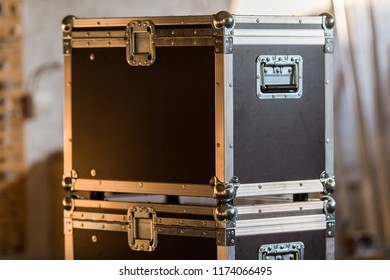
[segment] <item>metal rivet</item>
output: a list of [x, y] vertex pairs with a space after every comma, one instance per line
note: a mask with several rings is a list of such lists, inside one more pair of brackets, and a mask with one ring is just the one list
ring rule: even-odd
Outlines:
[[326, 82], [327, 86], [330, 82], [328, 79]]
[[260, 23], [260, 19], [258, 17], [256, 20], [256, 23]]
[[184, 230], [180, 230], [180, 233], [183, 234], [185, 233]]
[[220, 244], [223, 242], [220, 240], [218, 240], [217, 243]]
[[111, 42], [107, 42], [107, 46], [110, 46], [111, 44]]
[[220, 147], [220, 143], [217, 143], [217, 147]]
[[98, 20], [97, 25], [100, 25], [100, 21], [99, 22]]
[[110, 32], [107, 32], [106, 36], [109, 37], [110, 36]]
[[84, 217], [84, 215], [85, 214], [81, 213], [81, 217]]
[[207, 235], [207, 232], [204, 232], [202, 233], [204, 237], [205, 236]]
[[86, 46], [90, 46], [90, 42], [88, 42], [87, 41]]
[[302, 206], [298, 208], [300, 209], [298, 210], [303, 211], [303, 207]]
[[105, 227], [105, 225], [102, 225], [102, 229], [106, 228]]
[[220, 85], [220, 83], [218, 81], [216, 84], [216, 87], [219, 87]]
[[207, 224], [207, 222], [206, 221], [201, 222], [204, 223], [202, 224], [206, 226]]
[[233, 148], [233, 144], [231, 144], [230, 143], [229, 148]]
[[197, 30], [193, 30], [195, 31], [192, 33], [197, 34], [198, 33]]
[[91, 53], [89, 57], [91, 61], [94, 61], [95, 60], [95, 56], [94, 53]]
[[96, 175], [96, 170], [95, 169], [91, 169], [90, 173], [92, 177], [95, 177]]
[[171, 41], [171, 45], [175, 45], [176, 44], [175, 41]]
[[302, 23], [302, 19], [299, 19], [299, 23], [301, 24]]
[[85, 224], [81, 223], [81, 227], [84, 227], [84, 225]]
[[97, 236], [95, 235], [93, 235], [92, 238], [91, 238], [93, 243], [96, 243], [97, 241]]
[[326, 143], [330, 143], [330, 139], [328, 139], [330, 138], [326, 139]]
[[187, 188], [184, 184], [182, 187], [184, 190], [187, 189]]
[[102, 219], [106, 218], [105, 217], [104, 213], [102, 216]]
[[229, 87], [233, 87], [233, 83], [229, 83]]
[[215, 51], [218, 52], [219, 52], [219, 48], [216, 48]]
[[173, 35], [175, 35], [175, 30], [172, 30], [171, 33]]
[[231, 241], [231, 244], [234, 244], [235, 242], [235, 240], [233, 238]]
[[139, 187], [143, 187], [143, 183], [139, 183]]
[[328, 52], [329, 51], [332, 49], [329, 47], [326, 48]]
[[122, 230], [126, 230], [126, 226], [122, 226]]
[[197, 45], [197, 41], [194, 41], [193, 44], [196, 45]]
[[260, 210], [259, 208], [258, 213], [261, 214], [262, 212], [261, 208]]
[[70, 87], [71, 85], [71, 83], [69, 82], [67, 82], [67, 86]]
[[303, 183], [301, 182], [300, 181], [299, 186], [303, 186]]
[[183, 211], [186, 215], [188, 212], [185, 208]]
[[258, 185], [258, 189], [262, 189], [262, 185]]

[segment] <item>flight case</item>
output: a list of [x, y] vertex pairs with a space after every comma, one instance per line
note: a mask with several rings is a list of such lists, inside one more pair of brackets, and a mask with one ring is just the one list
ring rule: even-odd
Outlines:
[[[69, 15], [62, 22], [65, 76], [64, 147], [64, 167], [63, 186], [68, 193], [64, 201], [64, 227], [66, 259], [332, 259], [334, 255], [335, 201], [330, 195], [335, 189], [333, 158], [333, 17], [328, 14], [310, 17], [284, 16], [241, 16], [222, 11], [214, 15], [204, 16], [121, 18], [77, 18]], [[149, 203], [158, 194], [169, 199]]]

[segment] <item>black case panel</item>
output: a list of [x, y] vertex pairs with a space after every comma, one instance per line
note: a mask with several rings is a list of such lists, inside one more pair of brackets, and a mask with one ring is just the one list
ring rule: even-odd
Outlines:
[[[183, 236], [175, 236], [159, 235], [157, 249], [153, 252], [142, 252], [132, 251], [128, 244], [127, 233], [123, 232], [88, 230], [74, 229], [74, 258], [77, 260], [118, 260], [122, 259], [155, 260], [163, 259], [180, 260], [204, 260], [217, 258], [217, 251], [216, 240], [213, 238], [187, 237]], [[91, 242], [94, 234], [97, 238], [97, 242]]]
[[[321, 173], [325, 170], [325, 109], [324, 86], [324, 61], [323, 46], [305, 46], [273, 45], [243, 46], [239, 45], [234, 47], [233, 63], [234, 77], [234, 175], [239, 177], [241, 183], [248, 183], [280, 181], [302, 180], [319, 178]], [[260, 55], [301, 55], [303, 59], [303, 96], [299, 99], [258, 99], [256, 92], [256, 58]]]
[[[125, 48], [72, 49], [72, 165], [80, 178], [115, 180], [207, 184], [215, 174], [215, 150], [214, 47], [162, 47], [156, 49], [157, 55], [155, 63], [148, 67], [131, 67], [126, 60]], [[96, 177], [91, 177], [91, 168], [96, 170]], [[94, 60], [89, 58], [93, 52]]]
[[303, 242], [305, 247], [304, 252], [304, 260], [325, 260], [325, 232], [322, 230], [316, 230], [314, 231], [295, 232], [283, 233], [277, 233], [260, 235], [246, 236], [242, 236], [236, 237], [236, 252], [235, 252], [237, 260], [251, 260], [258, 259], [258, 252], [259, 248], [263, 245], [270, 244], [282, 243], [297, 242]]

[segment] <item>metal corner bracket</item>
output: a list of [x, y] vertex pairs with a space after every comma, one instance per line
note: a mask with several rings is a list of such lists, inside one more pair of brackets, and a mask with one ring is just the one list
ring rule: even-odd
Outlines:
[[332, 194], [335, 190], [336, 186], [335, 176], [332, 176], [328, 174], [328, 173], [324, 171], [320, 176], [320, 180], [324, 188], [323, 190], [323, 194], [328, 195]]
[[66, 55], [70, 55], [71, 53], [71, 34], [73, 27], [73, 21], [76, 17], [72, 15], [67, 15], [62, 21], [61, 28], [62, 26], [63, 36], [63, 53]]
[[218, 200], [218, 205], [213, 212], [215, 221], [220, 222], [226, 222], [225, 227], [229, 227], [233, 226], [237, 218], [238, 213], [237, 208], [232, 205], [232, 202], [235, 197], [240, 184], [238, 177], [235, 176], [226, 183], [221, 182], [217, 177], [213, 177], [210, 181], [210, 185], [213, 191], [213, 198]]
[[70, 192], [70, 191], [74, 190], [74, 187], [77, 177], [78, 179], [78, 175], [76, 171], [72, 169], [69, 175], [63, 175], [62, 185], [64, 189], [66, 192]]
[[324, 13], [320, 15], [323, 17], [322, 24], [322, 28], [324, 29], [325, 35], [325, 39], [324, 52], [327, 53], [334, 53], [334, 32], [333, 28], [335, 24], [335, 21], [334, 16], [329, 13]]
[[212, 25], [213, 23], [215, 42], [214, 47], [215, 53], [221, 53], [228, 54], [233, 53], [233, 31], [235, 24], [235, 17], [230, 13], [226, 11], [221, 11], [214, 15], [213, 16], [213, 20]]
[[216, 236], [217, 246], [235, 246], [235, 229], [233, 228], [227, 228], [223, 229], [218, 229], [216, 232]]

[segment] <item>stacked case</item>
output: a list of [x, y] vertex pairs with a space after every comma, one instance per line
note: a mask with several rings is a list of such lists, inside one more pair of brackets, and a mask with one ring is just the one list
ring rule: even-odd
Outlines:
[[[333, 160], [333, 17], [328, 14], [311, 17], [279, 16], [241, 16], [222, 11], [214, 15], [204, 16], [81, 19], [69, 15], [62, 23], [65, 65], [64, 187], [69, 194], [64, 201], [64, 223], [66, 259], [332, 259], [334, 255], [335, 200], [330, 196], [335, 187]], [[169, 198], [159, 201], [160, 196]]]

